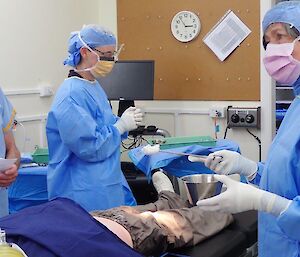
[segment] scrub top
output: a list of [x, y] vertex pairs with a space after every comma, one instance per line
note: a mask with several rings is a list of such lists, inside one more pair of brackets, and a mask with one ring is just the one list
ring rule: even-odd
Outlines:
[[65, 197], [73, 200], [79, 204], [88, 211], [106, 209], [122, 205], [135, 205], [136, 202], [125, 178], [121, 170], [120, 151], [121, 135], [114, 125], [118, 118], [113, 114], [105, 92], [97, 81], [90, 81], [77, 77], [70, 77], [63, 82], [57, 93], [48, 116], [46, 128], [49, 151], [49, 167], [47, 177], [48, 194], [50, 200], [59, 197]]
[[[6, 153], [6, 149], [4, 137], [4, 133], [9, 131], [12, 127], [14, 119], [16, 113], [11, 104], [6, 97], [3, 92], [1, 88], [0, 89], [0, 123], [2, 130], [0, 134], [0, 158], [5, 158]], [[0, 187], [0, 217], [2, 217], [8, 214], [8, 194], [7, 189], [8, 188]]]

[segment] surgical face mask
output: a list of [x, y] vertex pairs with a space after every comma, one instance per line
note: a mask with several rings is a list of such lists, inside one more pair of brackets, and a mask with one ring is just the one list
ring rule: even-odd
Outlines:
[[105, 76], [110, 73], [114, 66], [115, 62], [113, 59], [113, 61], [105, 60], [100, 60], [99, 56], [97, 55], [98, 56], [98, 60], [96, 64], [94, 65], [90, 71], [93, 76], [97, 79]]
[[296, 41], [300, 40], [300, 37], [299, 37], [290, 43], [276, 44], [272, 44], [270, 43], [267, 45], [265, 57], [263, 59], [265, 67], [270, 76], [274, 79], [281, 84], [291, 85], [297, 80], [300, 75], [300, 61], [293, 58], [292, 54], [294, 47]]

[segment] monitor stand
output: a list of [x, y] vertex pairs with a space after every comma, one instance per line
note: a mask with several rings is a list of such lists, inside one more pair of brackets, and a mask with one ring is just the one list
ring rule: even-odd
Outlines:
[[135, 100], [130, 100], [120, 99], [119, 101], [118, 112], [118, 116], [121, 117], [121, 116], [126, 109], [132, 106], [133, 107], [135, 106], [134, 101]]

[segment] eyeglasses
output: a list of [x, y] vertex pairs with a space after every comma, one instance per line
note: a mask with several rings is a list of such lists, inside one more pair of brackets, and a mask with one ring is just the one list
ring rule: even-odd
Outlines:
[[125, 44], [121, 44], [118, 50], [116, 51], [111, 52], [113, 51], [111, 51], [103, 52], [95, 48], [93, 50], [101, 54], [100, 59], [101, 60], [106, 60], [110, 61], [112, 60], [117, 61], [118, 59], [118, 57], [124, 45]]
[[117, 53], [117, 51], [110, 52], [112, 51], [103, 52], [95, 48], [93, 50], [101, 54], [101, 56], [106, 57], [115, 57], [115, 56]]

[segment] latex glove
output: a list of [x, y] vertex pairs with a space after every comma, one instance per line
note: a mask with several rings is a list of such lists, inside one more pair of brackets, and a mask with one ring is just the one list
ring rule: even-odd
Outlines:
[[160, 149], [160, 145], [158, 144], [153, 145], [153, 146], [149, 144], [147, 145], [142, 148], [142, 152], [146, 155], [151, 155], [159, 153]]
[[134, 119], [137, 125], [140, 125], [142, 123], [143, 119], [143, 114], [141, 110], [142, 109], [136, 108], [136, 110], [134, 112]]
[[[244, 157], [238, 153], [233, 151], [225, 150], [220, 150], [222, 151], [217, 151], [213, 153], [209, 154], [205, 162], [205, 166], [217, 173], [226, 175], [233, 174], [237, 173], [246, 176], [251, 181], [255, 176], [258, 168], [257, 163]], [[192, 162], [202, 162], [199, 158], [191, 156], [187, 158]], [[202, 161], [203, 163], [203, 158]]]
[[127, 131], [130, 131], [136, 129], [138, 125], [136, 119], [138, 119], [134, 116], [137, 115], [138, 115], [139, 111], [136, 115], [135, 113], [135, 111], [137, 111], [136, 107], [130, 107], [126, 109], [120, 118], [114, 125], [119, 131], [121, 135]]
[[198, 201], [197, 204], [201, 209], [209, 211], [217, 211], [233, 213], [237, 213], [250, 210], [257, 210], [267, 212], [277, 216], [287, 209], [292, 201], [272, 193], [262, 190], [251, 185], [235, 181], [228, 177], [224, 175], [215, 175], [214, 177], [219, 181], [225, 184], [227, 187], [226, 191], [216, 196], [211, 198]]

